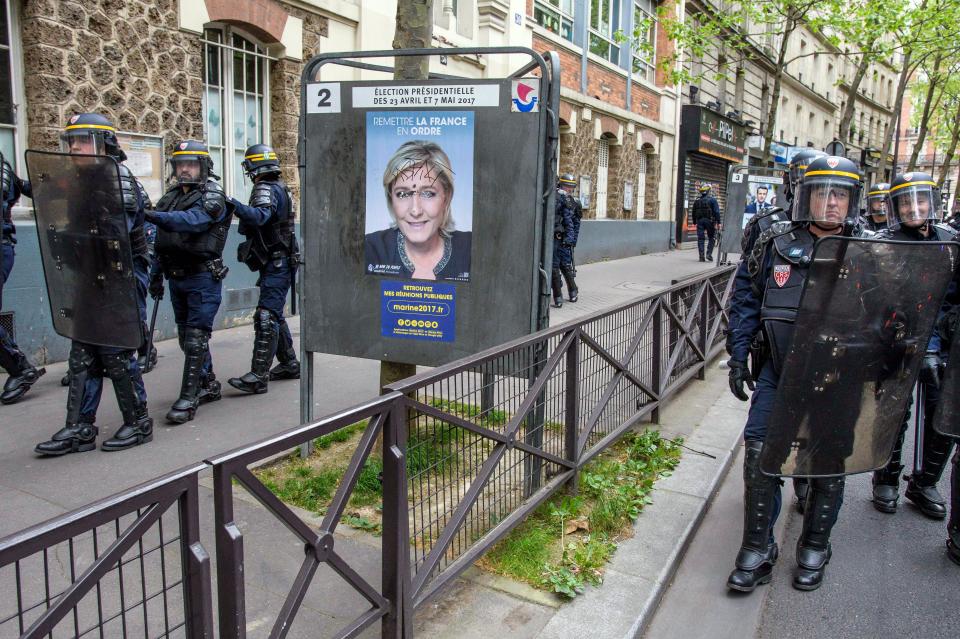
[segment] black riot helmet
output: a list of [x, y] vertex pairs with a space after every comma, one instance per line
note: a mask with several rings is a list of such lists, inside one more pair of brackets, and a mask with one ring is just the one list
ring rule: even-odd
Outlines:
[[922, 226], [930, 220], [938, 220], [941, 216], [941, 200], [939, 190], [930, 174], [923, 172], [909, 172], [896, 175], [890, 184], [887, 195], [888, 227], [896, 228], [902, 225], [914, 228]]
[[60, 137], [62, 151], [75, 154], [108, 155], [121, 162], [126, 159], [125, 152], [119, 147], [115, 127], [105, 116], [95, 113], [82, 113], [70, 117]]
[[877, 183], [869, 187], [866, 200], [866, 213], [874, 217], [885, 218], [887, 214], [887, 206], [886, 204], [887, 196], [890, 186], [888, 183]]
[[281, 171], [277, 154], [272, 147], [264, 144], [256, 144], [249, 147], [246, 151], [241, 165], [248, 177], [252, 180], [261, 175], [275, 174], [279, 174]]
[[860, 197], [862, 187], [861, 174], [856, 164], [847, 158], [835, 156], [827, 156], [814, 159], [808, 165], [801, 179], [793, 209], [793, 220], [799, 222], [812, 222], [823, 228], [834, 228], [859, 215]]
[[575, 188], [577, 184], [575, 176], [572, 174], [567, 173], [561, 175], [558, 180], [558, 185], [562, 187], [568, 187]]
[[218, 177], [213, 172], [213, 164], [207, 147], [203, 142], [194, 140], [187, 140], [178, 143], [174, 146], [174, 150], [169, 161], [172, 171], [172, 176], [181, 185], [200, 185], [205, 183], [209, 177]]
[[827, 153], [814, 149], [804, 149], [794, 155], [789, 164], [788, 172], [789, 186], [791, 193], [796, 193], [804, 173], [812, 161], [822, 157], [827, 157]]

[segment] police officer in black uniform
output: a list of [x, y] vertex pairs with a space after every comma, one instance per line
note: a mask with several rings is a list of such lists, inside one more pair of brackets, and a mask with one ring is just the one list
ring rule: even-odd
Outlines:
[[199, 405], [221, 399], [220, 384], [215, 378], [209, 348], [214, 319], [222, 298], [222, 282], [228, 270], [221, 259], [232, 216], [205, 144], [199, 141], [188, 140], [176, 144], [170, 161], [176, 184], [169, 188], [156, 204], [155, 210], [147, 212], [147, 220], [157, 226], [156, 258], [151, 274], [150, 293], [156, 300], [163, 296], [163, 279], [167, 278], [181, 347], [185, 355], [180, 395], [166, 415], [167, 422], [179, 425], [193, 419]]
[[[2, 309], [2, 299], [3, 287], [13, 269], [15, 258], [16, 230], [12, 220], [12, 209], [22, 194], [31, 197], [30, 182], [21, 180], [4, 157], [0, 153], [0, 204], [2, 211], [0, 218], [0, 273], [0, 309]], [[45, 368], [37, 368], [29, 362], [23, 352], [19, 349], [12, 336], [0, 324], [0, 365], [9, 375], [0, 394], [0, 404], [12, 404], [19, 400], [45, 372]]]
[[887, 228], [887, 196], [890, 185], [887, 183], [878, 183], [869, 187], [866, 200], [866, 210], [863, 216], [863, 223], [867, 229], [876, 232], [882, 231]]
[[[750, 254], [743, 257], [736, 273], [728, 340], [730, 389], [737, 398], [747, 402], [744, 385], [755, 391], [744, 432], [745, 448], [744, 473], [744, 532], [735, 568], [726, 582], [729, 588], [750, 593], [758, 584], [769, 582], [779, 551], [773, 536], [773, 526], [781, 506], [780, 479], [762, 474], [758, 466], [782, 366], [793, 336], [793, 325], [808, 272], [813, 246], [817, 238], [849, 232], [859, 211], [860, 178], [857, 166], [846, 158], [824, 157], [810, 162], [795, 196], [792, 222], [779, 222], [760, 235]], [[798, 567], [793, 582], [797, 589], [812, 590], [820, 586], [830, 553], [829, 536], [842, 502], [844, 477], [812, 478], [797, 552]], [[762, 330], [770, 347], [770, 355], [755, 383], [747, 367], [747, 355], [755, 335]]]
[[[711, 261], [717, 227], [721, 222], [719, 205], [715, 197], [711, 193], [711, 188], [709, 184], [704, 184], [699, 187], [700, 196], [693, 202], [691, 217], [697, 229], [697, 238], [699, 257], [699, 262]], [[704, 251], [705, 239], [706, 241], [706, 256]]]
[[[954, 440], [933, 430], [933, 417], [940, 397], [940, 383], [945, 366], [947, 350], [941, 339], [939, 328], [936, 324], [926, 350], [918, 384], [923, 388], [924, 403], [916, 408], [923, 411], [923, 429], [920, 474], [909, 477], [905, 496], [917, 505], [924, 514], [933, 519], [943, 519], [946, 515], [946, 503], [936, 486], [948, 461]], [[877, 235], [882, 238], [906, 241], [956, 241], [956, 232], [948, 225], [935, 223], [940, 217], [940, 197], [932, 177], [922, 172], [898, 174], [890, 184], [886, 199], [886, 209], [890, 227]], [[901, 458], [903, 440], [910, 421], [907, 410], [890, 461], [886, 467], [875, 472], [873, 478], [873, 504], [877, 510], [887, 513], [896, 513], [899, 496], [898, 485], [902, 469]], [[960, 302], [960, 291], [955, 280], [951, 284], [940, 312], [941, 317]]]
[[[299, 378], [300, 372], [291, 334], [284, 317], [284, 304], [294, 281], [299, 253], [295, 234], [293, 205], [289, 190], [282, 180], [278, 156], [272, 148], [262, 143], [247, 148], [242, 167], [254, 184], [248, 205], [231, 198], [234, 211], [240, 221], [239, 232], [247, 238], [239, 247], [238, 259], [259, 274], [258, 283], [260, 295], [254, 318], [255, 339], [250, 373], [227, 380], [230, 385], [244, 392], [258, 394], [267, 392], [269, 380]], [[269, 369], [275, 357], [280, 361], [276, 367]]]
[[560, 308], [563, 303], [562, 287], [564, 279], [567, 285], [570, 303], [576, 302], [578, 298], [578, 288], [575, 281], [575, 268], [573, 251], [578, 239], [583, 208], [577, 198], [572, 195], [576, 185], [576, 180], [572, 174], [564, 174], [559, 178], [555, 204], [553, 258], [551, 283], [555, 307]]
[[[111, 380], [124, 423], [112, 437], [102, 443], [101, 448], [106, 451], [118, 451], [152, 441], [153, 420], [148, 415], [146, 394], [135, 351], [113, 347], [97, 346], [73, 340], [68, 361], [68, 389], [66, 425], [49, 440], [38, 444], [34, 451], [41, 456], [57, 456], [95, 449], [98, 432], [95, 422], [105, 375]], [[133, 257], [133, 271], [139, 290], [147, 280], [147, 248], [144, 230], [144, 195], [137, 180], [122, 162], [127, 158], [117, 141], [115, 129], [109, 120], [100, 114], [86, 113], [72, 116], [61, 137], [61, 147], [72, 154], [107, 154], [118, 161], [123, 201]], [[144, 305], [137, 301], [142, 322], [144, 315]], [[89, 185], [94, 190], [91, 196], [96, 196], [96, 185]]]

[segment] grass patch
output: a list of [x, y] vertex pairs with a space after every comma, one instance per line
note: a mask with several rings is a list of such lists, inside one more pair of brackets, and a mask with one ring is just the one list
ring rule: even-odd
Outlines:
[[575, 597], [588, 585], [599, 585], [602, 581], [604, 568], [616, 549], [617, 541], [632, 535], [632, 524], [646, 504], [651, 503], [650, 493], [657, 478], [668, 474], [680, 460], [680, 443], [663, 439], [655, 430], [626, 436], [583, 469], [580, 474], [580, 495], [556, 495], [542, 505], [527, 519], [496, 545], [479, 563], [484, 568], [569, 598]]

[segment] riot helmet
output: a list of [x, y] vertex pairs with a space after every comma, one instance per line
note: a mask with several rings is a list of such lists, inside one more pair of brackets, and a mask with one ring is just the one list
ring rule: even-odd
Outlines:
[[808, 167], [812, 161], [822, 157], [827, 157], [827, 153], [814, 149], [804, 149], [795, 154], [790, 161], [788, 171], [788, 176], [791, 193], [796, 193], [799, 186], [799, 183]]
[[887, 196], [888, 226], [895, 229], [901, 225], [913, 228], [921, 227], [930, 220], [939, 220], [941, 213], [941, 203], [939, 191], [930, 174], [923, 172], [909, 172], [896, 175], [890, 184]]
[[249, 147], [246, 151], [241, 165], [247, 176], [252, 180], [261, 175], [278, 174], [281, 172], [278, 156], [272, 147], [264, 144], [256, 144]]
[[890, 185], [887, 183], [878, 183], [869, 187], [866, 200], [866, 213], [875, 218], [881, 218], [879, 221], [886, 219], [887, 211], [887, 203], [886, 205], [887, 196]]
[[801, 178], [793, 210], [793, 220], [799, 222], [812, 222], [822, 228], [834, 228], [859, 215], [860, 194], [862, 186], [860, 173], [856, 164], [847, 158], [835, 156], [827, 156], [814, 159], [808, 165]]
[[566, 187], [575, 188], [577, 184], [575, 176], [572, 174], [567, 173], [560, 176], [558, 180], [558, 185], [561, 187]]
[[172, 170], [172, 177], [182, 186], [204, 184], [209, 177], [216, 177], [213, 173], [213, 165], [207, 147], [203, 142], [194, 140], [186, 140], [176, 144], [169, 162]]
[[112, 123], [104, 116], [96, 113], [82, 113], [71, 116], [68, 122], [60, 136], [61, 150], [67, 153], [82, 155], [108, 155], [122, 162], [127, 158], [124, 152], [120, 147], [116, 135], [116, 130]]
[[701, 184], [698, 188], [698, 192], [702, 195], [705, 195], [710, 192], [711, 188], [712, 187], [708, 184], [704, 183], [705, 184]]

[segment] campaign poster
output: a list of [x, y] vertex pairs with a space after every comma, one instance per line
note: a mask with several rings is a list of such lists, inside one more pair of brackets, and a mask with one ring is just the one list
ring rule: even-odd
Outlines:
[[742, 219], [742, 228], [745, 228], [749, 222], [756, 214], [768, 209], [783, 205], [778, 203], [777, 185], [767, 181], [760, 180], [770, 180], [761, 176], [749, 176], [748, 190], [744, 212]]
[[456, 291], [454, 285], [437, 283], [384, 280], [381, 283], [381, 335], [390, 338], [451, 342], [455, 340], [455, 313]]
[[369, 111], [366, 115], [366, 142], [367, 148], [365, 229], [364, 248], [366, 273], [409, 280], [444, 280], [466, 282], [470, 280], [473, 204], [474, 151], [474, 113], [470, 111]]

